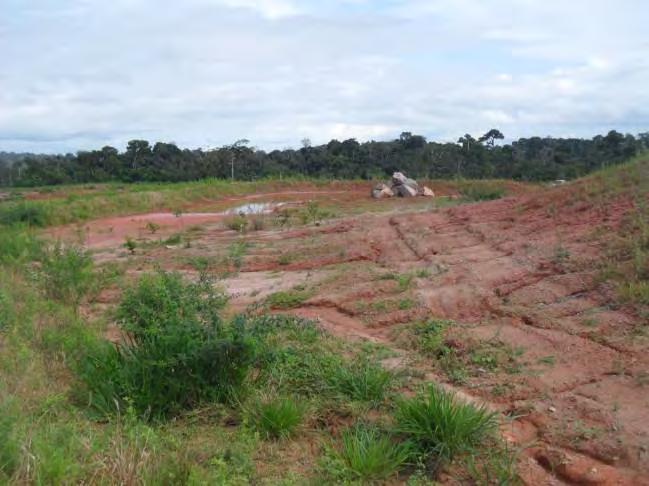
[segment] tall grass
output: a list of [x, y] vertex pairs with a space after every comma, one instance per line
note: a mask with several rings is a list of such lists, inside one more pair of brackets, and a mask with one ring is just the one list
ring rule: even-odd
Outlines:
[[351, 399], [367, 403], [373, 406], [377, 406], [383, 402], [392, 385], [394, 380], [394, 376], [392, 372], [385, 369], [380, 365], [369, 360], [359, 360], [359, 361], [347, 364], [334, 368], [328, 378], [330, 384], [336, 391]]
[[283, 397], [272, 399], [258, 400], [254, 402], [249, 411], [251, 425], [265, 437], [277, 439], [286, 438], [293, 435], [303, 420], [306, 407], [297, 398]]
[[410, 443], [400, 443], [386, 433], [379, 430], [376, 426], [360, 424], [343, 432], [340, 446], [334, 451], [334, 459], [343, 478], [359, 480], [368, 483], [385, 480], [395, 475], [408, 462], [412, 455], [412, 449]]
[[439, 462], [452, 460], [456, 455], [470, 450], [479, 444], [481, 440], [494, 432], [497, 425], [496, 416], [483, 407], [477, 407], [468, 403], [463, 403], [456, 399], [455, 395], [431, 385], [429, 388], [414, 398], [402, 399], [398, 401], [395, 414], [396, 430], [410, 438], [417, 444], [422, 452], [431, 455]]

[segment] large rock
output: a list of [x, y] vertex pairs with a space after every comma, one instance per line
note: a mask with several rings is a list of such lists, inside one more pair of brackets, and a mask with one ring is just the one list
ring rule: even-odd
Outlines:
[[408, 185], [402, 184], [404, 185], [393, 186], [393, 190], [396, 195], [400, 197], [413, 197], [417, 196], [418, 192], [417, 189]]
[[394, 193], [390, 187], [385, 184], [381, 183], [373, 187], [372, 193], [372, 197], [378, 199], [386, 197], [393, 197]]
[[375, 198], [379, 198], [396, 196], [403, 197], [414, 197], [420, 195], [430, 197], [434, 197], [434, 192], [429, 188], [424, 186], [420, 186], [414, 179], [410, 179], [400, 172], [394, 172], [389, 186], [381, 183], [374, 187], [372, 191], [372, 196]]
[[406, 177], [403, 173], [399, 172], [395, 172], [392, 177], [392, 189], [395, 194], [401, 197], [412, 197], [416, 196], [419, 192], [419, 187], [418, 183], [414, 180]]

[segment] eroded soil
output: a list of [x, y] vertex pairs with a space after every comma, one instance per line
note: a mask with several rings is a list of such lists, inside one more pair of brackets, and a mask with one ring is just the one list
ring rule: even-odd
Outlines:
[[[205, 268], [222, 276], [220, 283], [231, 296], [231, 312], [237, 312], [263, 302], [273, 292], [298, 288], [309, 296], [289, 312], [319, 320], [328, 331], [346, 338], [374, 341], [394, 349], [397, 357], [386, 361], [386, 366], [416, 368], [426, 380], [443, 383], [471, 399], [484, 401], [505, 416], [504, 436], [522, 450], [518, 466], [526, 484], [649, 484], [649, 390], [647, 381], [649, 341], [639, 330], [639, 321], [629, 310], [611, 305], [610, 290], [597, 280], [603, 237], [615, 231], [631, 205], [622, 198], [603, 207], [570, 203], [556, 209], [556, 199], [537, 195], [522, 195], [485, 203], [439, 208], [429, 200], [370, 201], [366, 187], [354, 191], [268, 194], [254, 198], [297, 205], [311, 199], [338, 210], [334, 218], [315, 225], [276, 227], [269, 221], [266, 228], [241, 234], [224, 227], [222, 213], [160, 214], [99, 220], [84, 226], [83, 242], [102, 260], [125, 262], [133, 273], [158, 265], [196, 275]], [[411, 323], [429, 319], [453, 320], [445, 342], [460, 355], [485, 346], [510, 351], [513, 367], [477, 363], [459, 380], [441, 370], [433, 358], [422, 356], [402, 342], [402, 333]], [[155, 242], [180, 230], [191, 233], [190, 244], [167, 245]], [[130, 256], [122, 247], [125, 235], [149, 242]], [[156, 234], [147, 233], [146, 223], [153, 220], [162, 226]], [[72, 237], [73, 227], [56, 230], [55, 235]], [[217, 207], [224, 209], [222, 200], [197, 209]], [[114, 290], [106, 300], [117, 300], [120, 291]], [[242, 202], [233, 198], [225, 206], [234, 207]], [[240, 245], [240, 251], [233, 256], [233, 245]]]

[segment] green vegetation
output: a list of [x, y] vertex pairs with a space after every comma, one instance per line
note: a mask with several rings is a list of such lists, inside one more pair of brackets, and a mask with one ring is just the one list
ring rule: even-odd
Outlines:
[[506, 186], [504, 181], [460, 181], [458, 187], [460, 192], [463, 197], [471, 201], [484, 201], [502, 198], [506, 193]]
[[87, 405], [101, 414], [118, 413], [130, 406], [141, 417], [158, 419], [174, 415], [185, 409], [194, 407], [204, 401], [226, 401], [237, 394], [252, 362], [253, 350], [237, 326], [224, 326], [217, 314], [226, 299], [214, 292], [210, 282], [184, 284], [179, 274], [161, 273], [143, 276], [136, 286], [127, 291], [118, 312], [121, 325], [131, 338], [116, 349], [111, 343], [99, 342], [82, 357], [77, 370], [82, 383], [76, 395], [83, 399], [87, 396]]
[[[288, 174], [312, 177], [343, 178], [369, 178], [375, 175], [382, 178], [391, 174], [396, 166], [411, 177], [462, 178], [504, 178], [528, 180], [550, 180], [574, 178], [600, 168], [604, 164], [616, 164], [628, 159], [649, 147], [649, 136], [645, 133], [636, 137], [611, 131], [604, 136], [599, 135], [591, 139], [520, 138], [513, 144], [496, 145], [496, 141], [505, 137], [498, 129], [492, 129], [476, 138], [466, 133], [454, 143], [429, 142], [422, 136], [403, 131], [397, 140], [379, 142], [375, 141], [360, 143], [353, 139], [341, 141], [335, 140], [319, 146], [306, 145], [299, 150], [275, 150], [270, 153], [250, 148], [246, 143], [236, 143], [213, 150], [182, 150], [173, 143], [156, 143], [152, 146], [147, 140], [131, 140], [123, 153], [112, 147], [80, 152], [76, 155], [45, 155], [25, 154], [11, 157], [11, 164], [0, 154], [0, 185], [32, 186], [94, 182], [132, 182], [187, 181], [207, 178], [251, 180]], [[494, 192], [478, 190], [476, 196], [493, 198]], [[231, 173], [234, 159], [237, 171]]]
[[367, 360], [363, 360], [351, 364], [335, 368], [332, 373], [328, 378], [331, 385], [336, 391], [353, 400], [367, 403], [373, 406], [378, 406], [383, 402], [392, 385], [394, 378], [393, 373], [385, 369], [378, 364]]
[[331, 454], [331, 459], [327, 466], [333, 474], [344, 480], [354, 479], [369, 482], [384, 480], [389, 478], [399, 472], [408, 462], [411, 457], [411, 448], [409, 443], [400, 443], [388, 434], [382, 431], [375, 426], [363, 424], [359, 424], [351, 429], [343, 432], [341, 444], [338, 448], [334, 448]]
[[305, 412], [305, 407], [294, 398], [276, 398], [269, 400], [259, 400], [254, 403], [249, 412], [251, 425], [266, 438], [287, 438], [295, 433], [296, 430], [303, 420]]
[[467, 403], [460, 403], [453, 394], [432, 386], [415, 397], [398, 401], [395, 416], [397, 430], [413, 440], [422, 454], [433, 455], [436, 460], [443, 461], [450, 461], [458, 454], [470, 451], [484, 439], [495, 432], [497, 422], [495, 414], [489, 412], [483, 407], [477, 407]]
[[273, 309], [289, 309], [299, 307], [312, 296], [312, 292], [300, 287], [285, 291], [280, 291], [269, 295], [266, 300], [266, 304]]

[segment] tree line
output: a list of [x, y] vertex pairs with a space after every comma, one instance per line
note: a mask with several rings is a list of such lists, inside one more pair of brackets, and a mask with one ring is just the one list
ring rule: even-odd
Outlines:
[[590, 139], [539, 137], [523, 138], [503, 145], [504, 135], [496, 128], [476, 138], [466, 133], [455, 143], [428, 142], [424, 136], [403, 132], [396, 140], [360, 142], [353, 139], [312, 146], [308, 139], [302, 140], [302, 148], [267, 151], [254, 149], [246, 139], [212, 150], [178, 148], [177, 144], [160, 142], [153, 144], [145, 140], [131, 140], [124, 151], [108, 146], [95, 150], [56, 155], [0, 153], [0, 186], [30, 186], [98, 182], [171, 182], [196, 180], [209, 177], [251, 180], [272, 176], [295, 176], [368, 179], [383, 178], [398, 170], [416, 178], [500, 178], [535, 181], [576, 178], [608, 165], [620, 163], [649, 148], [649, 132], [635, 136], [614, 131]]

